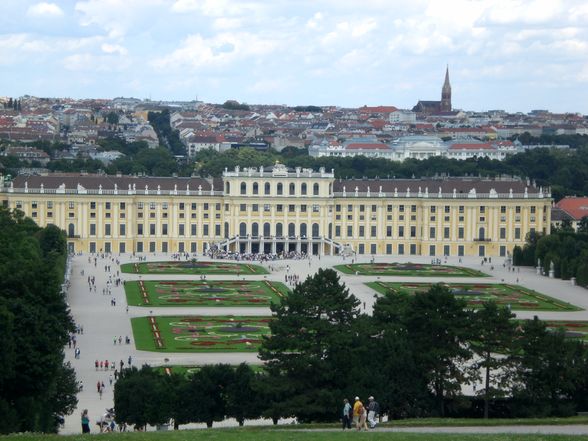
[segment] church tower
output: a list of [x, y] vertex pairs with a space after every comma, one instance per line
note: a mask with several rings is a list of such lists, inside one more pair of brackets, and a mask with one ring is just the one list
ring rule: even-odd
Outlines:
[[448, 65], [447, 67], [444, 84], [443, 84], [441, 97], [440, 110], [443, 112], [448, 112], [452, 110], [451, 97], [451, 87], [449, 79]]

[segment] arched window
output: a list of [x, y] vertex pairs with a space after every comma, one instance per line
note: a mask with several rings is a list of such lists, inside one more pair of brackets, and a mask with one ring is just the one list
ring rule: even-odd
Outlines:
[[296, 236], [295, 229], [295, 224], [293, 223], [289, 223], [288, 226], [288, 237], [292, 238]]
[[75, 233], [75, 227], [73, 223], [70, 223], [68, 227], [68, 235], [70, 238], [74, 237]]
[[230, 184], [231, 183], [227, 182], [225, 184], [225, 193], [226, 195], [230, 194]]
[[290, 183], [289, 188], [289, 195], [295, 195], [295, 185], [294, 183]]
[[260, 236], [259, 235], [259, 228], [258, 223], [254, 222], [252, 225], [252, 231], [251, 235], [254, 237]]
[[283, 195], [283, 185], [282, 183], [278, 183], [277, 186], [277, 195]]
[[283, 235], [283, 227], [282, 223], [277, 223], [276, 226], [276, 236], [278, 237], [282, 237]]
[[265, 237], [269, 237], [271, 236], [270, 227], [270, 223], [265, 222], [263, 226], [263, 236]]
[[301, 186], [301, 195], [307, 195], [307, 185], [306, 183], [302, 183]]
[[301, 223], [300, 226], [300, 234], [301, 238], [305, 238], [307, 235], [307, 224], [305, 223]]
[[479, 230], [479, 238], [480, 240], [484, 240], [485, 238], [485, 229], [484, 227], [480, 227]]
[[264, 185], [264, 193], [265, 195], [269, 195], [271, 191], [271, 187], [269, 182], [266, 182]]
[[243, 181], [240, 185], [240, 194], [242, 195], [246, 195], [247, 193], [247, 184], [244, 182]]
[[312, 237], [315, 238], [319, 237], [320, 236], [319, 231], [319, 224], [317, 223], [313, 223], [312, 226]]
[[246, 237], [247, 233], [247, 226], [245, 222], [241, 222], [239, 226], [239, 236], [242, 237]]
[[253, 193], [254, 195], [258, 195], [259, 193], [259, 186], [257, 182], [254, 182], [253, 185]]
[[229, 224], [230, 223], [226, 222], [224, 224], [224, 237], [227, 238], [229, 237]]
[[313, 195], [318, 196], [319, 194], [319, 184], [317, 183], [316, 182], [313, 186]]

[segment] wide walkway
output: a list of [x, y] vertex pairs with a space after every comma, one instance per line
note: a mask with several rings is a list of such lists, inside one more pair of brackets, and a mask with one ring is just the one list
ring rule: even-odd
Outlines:
[[[71, 362], [76, 371], [78, 379], [83, 383], [83, 390], [78, 396], [79, 400], [78, 409], [68, 416], [62, 433], [80, 433], [80, 411], [88, 408], [93, 432], [98, 431], [95, 422], [108, 408], [113, 406], [113, 386], [109, 383], [114, 371], [95, 370], [95, 360], [115, 362], [118, 369], [121, 361], [128, 367], [129, 356], [132, 366], [147, 364], [158, 366], [179, 364], [194, 365], [220, 362], [234, 364], [245, 362], [252, 364], [260, 363], [255, 353], [218, 353], [180, 354], [137, 351], [133, 344], [124, 344], [125, 336], [133, 337], [129, 318], [150, 315], [167, 315], [188, 314], [219, 315], [227, 314], [260, 315], [270, 314], [269, 308], [236, 308], [232, 307], [218, 308], [170, 308], [140, 307], [127, 307], [123, 287], [110, 284], [112, 295], [102, 295], [110, 279], [137, 280], [140, 276], [143, 280], [160, 279], [198, 279], [198, 276], [176, 275], [142, 275], [117, 273], [119, 267], [116, 262], [123, 263], [138, 260], [128, 254], [97, 257], [95, 264], [94, 258], [86, 254], [73, 257], [71, 284], [67, 297], [74, 318], [77, 324], [83, 327], [84, 334], [77, 335], [77, 346], [81, 350], [79, 359], [74, 358], [74, 348], [66, 348], [66, 360]], [[461, 265], [456, 258], [449, 258], [446, 264], [466, 266], [487, 272], [493, 277], [487, 278], [453, 278], [454, 281], [493, 283], [515, 283], [519, 278], [519, 284], [583, 308], [577, 312], [530, 312], [516, 313], [521, 318], [531, 318], [535, 315], [542, 319], [588, 320], [588, 295], [585, 289], [571, 285], [569, 281], [563, 281], [540, 276], [532, 269], [522, 268], [515, 272], [507, 272], [498, 259], [494, 259], [494, 270], [490, 270], [490, 264], [481, 265], [480, 258], [462, 258]], [[271, 266], [275, 270], [266, 276], [239, 276], [239, 279], [267, 279], [284, 282], [286, 273], [299, 275], [301, 281], [321, 267], [331, 267], [336, 264], [350, 263], [352, 259], [335, 256], [314, 256], [309, 259], [276, 261], [262, 264], [267, 268]], [[370, 313], [377, 294], [363, 283], [375, 280], [376, 276], [341, 275], [341, 279], [361, 302], [361, 308]], [[375, 262], [402, 262], [431, 263], [431, 258], [414, 256], [407, 257], [375, 256]], [[447, 278], [380, 277], [380, 280], [434, 282], [451, 280]], [[170, 260], [170, 255], [148, 254], [147, 261]], [[223, 279], [234, 280], [236, 276], [208, 275], [207, 280]], [[96, 291], [89, 292], [88, 276], [95, 277]], [[370, 262], [371, 255], [357, 257], [356, 262]], [[97, 391], [97, 382], [104, 383], [105, 387], [101, 397]], [[123, 344], [118, 344], [119, 335], [123, 340]], [[117, 306], [111, 304], [114, 297]]]

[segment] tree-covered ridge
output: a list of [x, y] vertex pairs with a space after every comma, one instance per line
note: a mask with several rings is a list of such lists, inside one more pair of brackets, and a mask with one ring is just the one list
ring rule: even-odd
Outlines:
[[[424, 160], [410, 159], [400, 162], [362, 156], [350, 157], [326, 157], [316, 158], [309, 156], [307, 151], [288, 146], [280, 152], [273, 150], [262, 152], [249, 148], [231, 149], [221, 153], [213, 150], [203, 150], [188, 160], [178, 160], [174, 155], [185, 154], [183, 145], [169, 124], [169, 115], [166, 120], [161, 113], [150, 113], [150, 120], [157, 132], [162, 144], [159, 148], [151, 149], [142, 141], [129, 143], [119, 138], [109, 138], [99, 141], [99, 150], [118, 150], [126, 155], [106, 165], [99, 161], [90, 159], [54, 160], [47, 165], [51, 171], [62, 172], [96, 171], [103, 170], [110, 174], [131, 174], [142, 173], [153, 176], [188, 176], [195, 173], [203, 177], [220, 177], [225, 168], [232, 170], [235, 166], [248, 167], [271, 166], [278, 161], [291, 168], [300, 167], [318, 170], [322, 166], [327, 170], [334, 169], [336, 178], [413, 178], [430, 177], [435, 175], [496, 177], [502, 175], [517, 176], [534, 180], [538, 186], [551, 187], [553, 197], [558, 200], [567, 195], [588, 195], [588, 146], [578, 141], [578, 147], [569, 149], [538, 148], [509, 156], [503, 161], [480, 158], [461, 160], [435, 157]], [[14, 176], [20, 167], [30, 166], [16, 158], [0, 156], [0, 165]], [[51, 154], [64, 148], [64, 144], [40, 142], [36, 145]]]
[[57, 427], [56, 416], [70, 413], [76, 405], [77, 385], [73, 369], [64, 363], [63, 349], [73, 328], [73, 323], [61, 292], [67, 256], [65, 234], [53, 225], [41, 229], [30, 219], [26, 218], [19, 212], [12, 212], [0, 207], [0, 433], [28, 431], [53, 432]]

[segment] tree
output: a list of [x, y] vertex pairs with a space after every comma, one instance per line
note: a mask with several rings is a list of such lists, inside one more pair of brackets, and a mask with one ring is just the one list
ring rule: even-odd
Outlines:
[[581, 233], [588, 233], [588, 216], [583, 216], [585, 217], [582, 217], [578, 224], [578, 232]]
[[116, 423], [125, 423], [134, 425], [143, 429], [147, 424], [154, 425], [166, 424], [170, 419], [172, 414], [172, 391], [164, 377], [148, 366], [144, 366], [139, 370], [134, 367], [121, 371], [121, 375], [115, 385], [114, 394], [114, 403], [116, 411]]
[[187, 386], [188, 395], [187, 402], [188, 409], [192, 416], [190, 422], [204, 422], [209, 428], [213, 426], [214, 421], [222, 421], [227, 414], [227, 390], [233, 378], [233, 370], [229, 365], [221, 364], [215, 365], [206, 365], [201, 367], [199, 371], [195, 373], [189, 378]]
[[411, 299], [408, 295], [391, 293], [378, 299], [374, 306], [373, 316], [368, 318], [373, 328], [362, 333], [368, 337], [366, 342], [358, 347], [366, 347], [366, 353], [356, 368], [363, 369], [366, 358], [370, 360], [370, 365], [379, 367], [370, 371], [370, 375], [363, 375], [359, 374], [359, 378], [371, 381], [364, 389], [376, 396], [379, 401], [382, 412], [388, 413], [390, 417], [396, 418], [409, 417], [421, 417], [429, 414], [433, 404], [426, 374], [418, 365], [412, 342], [410, 341], [405, 323], [406, 312]]
[[0, 409], [11, 409], [3, 416], [0, 428], [3, 432], [22, 431], [52, 432], [56, 430], [56, 415], [70, 414], [75, 405], [75, 377], [72, 370], [63, 364], [63, 348], [73, 327], [61, 290], [65, 267], [66, 250], [63, 234], [54, 227], [40, 228], [30, 219], [24, 217], [22, 212], [0, 208], [0, 325], [2, 338], [0, 338], [0, 362], [2, 372], [0, 376]]
[[466, 304], [465, 300], [456, 298], [447, 287], [440, 285], [435, 285], [425, 293], [418, 293], [410, 298], [406, 310], [404, 319], [409, 341], [412, 346], [416, 364], [426, 376], [428, 384], [436, 397], [438, 411], [441, 416], [445, 415], [445, 398], [458, 396], [461, 391], [461, 384], [467, 379], [461, 367], [471, 354], [466, 344], [470, 335], [469, 316], [465, 310]]
[[484, 371], [484, 389], [482, 393], [484, 401], [484, 418], [487, 419], [489, 415], [489, 404], [491, 399], [502, 396], [509, 391], [510, 382], [513, 374], [512, 367], [512, 348], [513, 342], [512, 338], [516, 324], [511, 319], [515, 317], [508, 308], [500, 307], [494, 302], [485, 302], [480, 309], [473, 312], [472, 317], [474, 333], [470, 342], [470, 347], [481, 360], [476, 364]]
[[108, 113], [107, 113], [105, 118], [107, 123], [113, 125], [118, 125], [119, 121], [119, 114], [116, 112], [112, 111]]
[[563, 329], [549, 331], [544, 323], [536, 318], [523, 322], [520, 331], [521, 337], [517, 339], [518, 365], [518, 376], [513, 392], [515, 398], [514, 411], [516, 415], [527, 416], [567, 416], [575, 414], [578, 405], [586, 400], [584, 394], [588, 381], [586, 376], [588, 351], [580, 341], [568, 339]]
[[234, 370], [232, 379], [226, 389], [226, 409], [227, 417], [234, 417], [241, 427], [246, 419], [255, 419], [261, 417], [262, 403], [258, 396], [253, 389], [256, 376], [252, 368], [243, 362]]
[[310, 276], [279, 304], [272, 304], [271, 308], [276, 318], [270, 322], [271, 336], [265, 338], [260, 349], [260, 358], [266, 362], [267, 375], [264, 382], [264, 396], [277, 396], [280, 400], [271, 401], [266, 412], [276, 416], [295, 416], [301, 421], [331, 420], [336, 416], [342, 395], [353, 381], [349, 374], [349, 349], [353, 347], [355, 338], [354, 321], [358, 314], [359, 302], [339, 280], [337, 273], [330, 269], [320, 269], [314, 276]]

